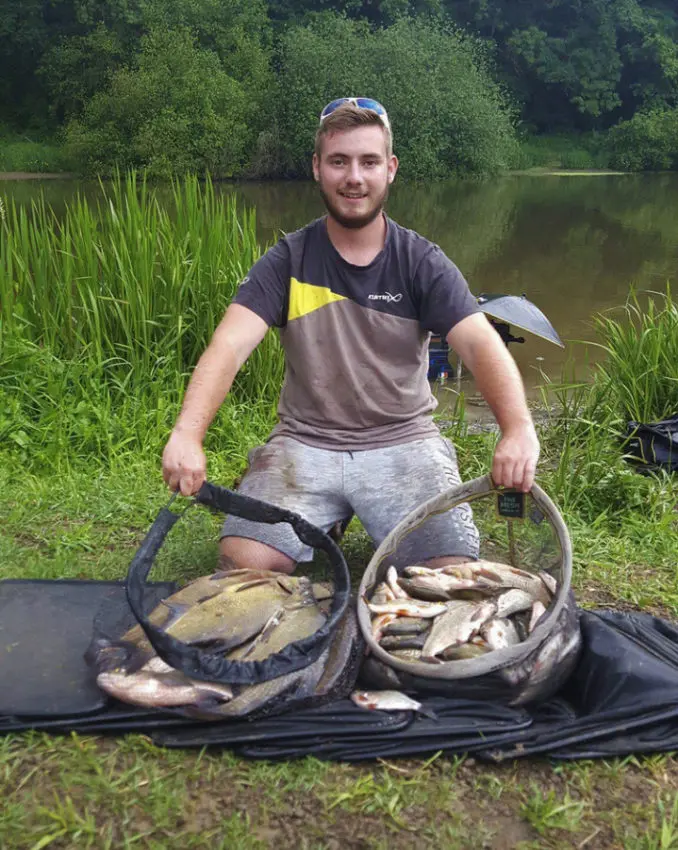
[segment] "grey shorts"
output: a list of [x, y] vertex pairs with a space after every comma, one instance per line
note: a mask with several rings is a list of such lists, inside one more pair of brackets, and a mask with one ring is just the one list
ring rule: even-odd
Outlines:
[[[395, 446], [364, 451], [334, 451], [308, 446], [288, 437], [274, 437], [269, 442], [250, 451], [248, 456], [249, 468], [238, 489], [241, 493], [295, 512], [325, 531], [356, 514], [376, 547], [402, 519], [421, 503], [460, 482], [455, 449], [449, 441], [441, 436], [417, 440]], [[396, 554], [395, 565], [412, 563], [440, 556], [464, 556], [474, 559], [478, 558], [479, 538], [469, 505], [465, 504], [432, 519], [407, 535]], [[269, 525], [229, 516], [222, 527], [222, 537], [237, 536], [256, 540], [269, 545], [296, 561], [310, 561], [314, 551], [302, 543], [287, 522]]]

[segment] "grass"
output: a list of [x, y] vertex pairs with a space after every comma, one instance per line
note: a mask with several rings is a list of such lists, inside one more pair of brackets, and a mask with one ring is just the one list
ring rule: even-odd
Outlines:
[[38, 140], [5, 131], [0, 133], [0, 172], [23, 172], [32, 173], [65, 172], [70, 171], [71, 165], [61, 146], [55, 142]]
[[516, 165], [518, 169], [539, 168], [558, 168], [578, 170], [591, 169], [605, 169], [609, 167], [610, 157], [604, 146], [604, 140], [595, 134], [554, 134], [545, 136], [529, 136], [522, 140]]

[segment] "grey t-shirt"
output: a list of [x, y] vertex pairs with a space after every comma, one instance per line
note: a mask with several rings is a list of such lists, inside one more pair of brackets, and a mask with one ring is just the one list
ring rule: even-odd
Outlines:
[[287, 435], [312, 446], [340, 450], [365, 450], [396, 444], [438, 434], [431, 415], [437, 404], [427, 383], [429, 333], [445, 336], [458, 321], [480, 310], [461, 273], [438, 246], [387, 218], [387, 234], [384, 248], [368, 266], [356, 266], [346, 261], [331, 244], [324, 217], [283, 238], [256, 262], [236, 293], [234, 302], [252, 310], [271, 326], [279, 327], [287, 368], [278, 408], [279, 422], [272, 435]]

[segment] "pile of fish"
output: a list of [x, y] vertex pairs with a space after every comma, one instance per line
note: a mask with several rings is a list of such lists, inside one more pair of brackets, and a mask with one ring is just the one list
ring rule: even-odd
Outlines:
[[[292, 577], [275, 572], [236, 570], [198, 578], [161, 603], [148, 615], [151, 622], [185, 643], [223, 654], [228, 659], [242, 661], [261, 660], [316, 632], [325, 623], [332, 601], [333, 589], [329, 583], [313, 583], [306, 577]], [[97, 671], [97, 683], [102, 690], [121, 701], [141, 706], [159, 708], [179, 707], [191, 716], [206, 719], [230, 716], [243, 716], [291, 691], [301, 697], [327, 690], [341, 677], [348, 645], [352, 645], [357, 635], [355, 615], [345, 616], [329, 645], [315, 662], [303, 669], [255, 685], [243, 686], [212, 683], [191, 678], [167, 665], [156, 653], [139, 624], [115, 640], [98, 637], [90, 651], [90, 658]]]
[[504, 564], [482, 560], [439, 567], [406, 566], [401, 577], [393, 566], [388, 568], [385, 581], [378, 585], [367, 605], [372, 615], [372, 633], [375, 641], [392, 656], [403, 661], [437, 663], [478, 657], [492, 651], [515, 645], [525, 640], [543, 618], [557, 590], [557, 581], [546, 572], [532, 573]]

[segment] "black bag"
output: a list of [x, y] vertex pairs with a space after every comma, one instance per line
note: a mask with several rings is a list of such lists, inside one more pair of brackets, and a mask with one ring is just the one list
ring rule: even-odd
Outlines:
[[670, 472], [678, 472], [678, 415], [653, 423], [646, 424], [630, 421], [627, 426], [626, 439], [626, 458], [635, 465], [639, 472], [644, 473], [655, 472], [663, 469]]
[[[145, 611], [144, 598], [148, 587], [146, 579], [169, 531], [182, 516], [165, 507], [160, 512], [130, 565], [126, 582], [126, 589], [129, 606], [159, 657], [173, 668], [194, 679], [234, 686], [234, 698], [211, 713], [199, 712], [190, 707], [175, 709], [181, 713], [203, 719], [259, 715], [279, 711], [294, 706], [314, 704], [347, 695], [355, 682], [362, 652], [362, 643], [350, 595], [350, 578], [347, 565], [339, 547], [329, 536], [297, 514], [205, 482], [194, 500], [216, 511], [270, 524], [288, 522], [302, 542], [326, 553], [331, 567], [334, 591], [327, 619], [315, 633], [290, 644], [264, 659], [250, 662], [229, 660], [219, 649], [208, 650], [182, 642], [151, 622]], [[96, 637], [90, 656], [97, 667]], [[275, 680], [280, 688], [259, 687]]]

